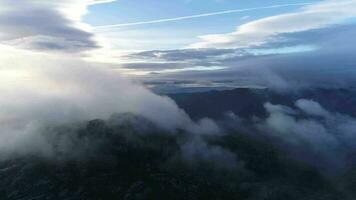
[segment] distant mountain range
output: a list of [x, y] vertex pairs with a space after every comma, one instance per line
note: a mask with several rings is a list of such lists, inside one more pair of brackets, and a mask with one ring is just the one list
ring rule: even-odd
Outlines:
[[267, 102], [274, 104], [280, 104], [293, 107], [296, 100], [301, 99], [306, 99], [313, 100], [321, 104], [325, 108], [332, 112], [337, 112], [347, 114], [351, 116], [356, 116], [356, 88], [342, 89], [312, 89], [306, 90], [290, 91], [287, 93], [282, 93], [267, 89], [243, 88], [239, 88], [231, 90], [181, 93], [176, 93], [168, 94], [171, 98], [175, 100], [179, 107], [185, 110], [193, 119], [197, 119], [205, 117], [216, 119], [223, 117], [226, 112], [232, 112], [237, 115], [244, 118], [250, 118], [253, 116], [261, 117], [266, 115], [263, 105]]

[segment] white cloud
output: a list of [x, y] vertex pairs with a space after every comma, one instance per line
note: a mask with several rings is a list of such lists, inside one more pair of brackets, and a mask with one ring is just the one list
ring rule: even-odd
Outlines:
[[95, 119], [106, 119], [115, 113], [131, 113], [143, 116], [162, 128], [173, 132], [178, 129], [183, 129], [198, 134], [217, 132], [219, 129], [213, 121], [205, 119], [197, 123], [193, 122], [186, 113], [177, 106], [174, 101], [167, 97], [156, 95], [144, 87], [122, 77], [117, 73], [105, 69], [103, 65], [98, 66], [88, 63], [69, 55], [57, 55], [31, 52], [27, 50], [21, 50], [0, 45], [0, 152], [15, 151], [20, 149], [25, 151], [41, 151], [43, 146], [38, 144], [42, 138], [38, 130], [44, 127], [80, 122]]
[[296, 109], [297, 108], [305, 114], [303, 115], [296, 114], [290, 112], [291, 108], [280, 105], [273, 105], [269, 103], [265, 103], [265, 108], [268, 114], [267, 118], [261, 121], [258, 127], [260, 130], [284, 141], [294, 154], [310, 161], [323, 169], [329, 168], [329, 166], [342, 166], [345, 162], [348, 154], [356, 149], [354, 142], [356, 135], [355, 136], [356, 119], [347, 115], [339, 113], [331, 113], [324, 108], [317, 102], [311, 100], [301, 99], [295, 102]]
[[288, 33], [299, 32], [326, 27], [332, 24], [335, 24], [343, 20], [356, 16], [356, 0], [325, 0], [325, 1], [304, 7], [301, 11], [293, 13], [278, 15], [261, 19], [247, 23], [238, 27], [236, 31], [231, 33], [223, 34], [205, 35], [200, 37], [202, 41], [189, 46], [192, 48], [241, 48], [261, 45], [269, 41], [273, 40], [276, 35], [283, 33]]
[[[0, 152], [22, 151], [26, 153], [30, 151], [38, 151], [42, 153], [47, 151], [46, 142], [41, 136], [40, 129], [47, 126], [55, 126], [100, 118], [104, 119], [115, 113], [131, 113], [143, 116], [162, 128], [173, 132], [179, 128], [195, 133], [217, 132], [219, 129], [213, 121], [205, 119], [195, 124], [185, 112], [178, 107], [173, 100], [153, 93], [142, 86], [134, 83], [111, 70], [104, 70], [108, 66], [85, 62], [75, 55], [67, 53], [78, 52], [96, 47], [96, 42], [92, 39], [94, 35], [81, 27], [80, 17], [86, 13], [87, 6], [98, 3], [110, 2], [112, 1], [84, 0], [42, 1], [32, 0], [19, 0], [15, 2], [7, 0], [0, 0], [0, 26], [1, 30], [0, 41]], [[54, 53], [50, 50], [62, 51], [66, 55]]]
[[296, 106], [304, 112], [310, 115], [325, 117], [327, 117], [331, 115], [330, 113], [323, 108], [322, 108], [320, 104], [312, 100], [301, 99], [297, 101], [296, 102]]

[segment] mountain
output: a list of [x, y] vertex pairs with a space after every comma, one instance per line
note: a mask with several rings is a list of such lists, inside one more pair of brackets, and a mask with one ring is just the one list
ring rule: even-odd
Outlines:
[[279, 104], [294, 107], [295, 100], [302, 99], [309, 99], [319, 102], [323, 107], [328, 108], [329, 111], [343, 113], [352, 116], [356, 116], [356, 91], [354, 88], [344, 89], [316, 89], [293, 91], [286, 93], [282, 93], [267, 89], [241, 88], [231, 90], [215, 91], [192, 93], [174, 93], [168, 95], [178, 104], [180, 108], [184, 109], [192, 118], [197, 119], [207, 117], [217, 119], [222, 118], [226, 112], [232, 112], [237, 115], [244, 118], [250, 118], [253, 116], [261, 117], [266, 115], [264, 105], [267, 101], [273, 104]]
[[[0, 162], [0, 199], [56, 199], [60, 200], [79, 199], [123, 199], [127, 200], [156, 199], [222, 199], [226, 200], [231, 199], [296, 199], [346, 199], [348, 190], [343, 193], [331, 182], [323, 177], [318, 171], [308, 164], [295, 160], [279, 149], [261, 140], [257, 140], [237, 133], [223, 136], [209, 136], [203, 137], [210, 149], [217, 147], [227, 149], [235, 155], [238, 161], [236, 165], [228, 167], [215, 164], [210, 160], [197, 157], [192, 160], [183, 157], [184, 143], [193, 140], [190, 134], [183, 132], [172, 134], [163, 131], [152, 126], [150, 122], [143, 118], [129, 114], [116, 116], [108, 121], [98, 120], [89, 121], [80, 125], [56, 127], [47, 130], [45, 137], [52, 143], [53, 152], [49, 157], [38, 154], [21, 155], [13, 156]], [[136, 122], [147, 124], [139, 130], [134, 127]], [[58, 146], [63, 140], [68, 143], [65, 148]], [[352, 182], [348, 181], [350, 189], [354, 189]]]
[[[326, 174], [306, 160], [298, 158], [287, 148], [277, 143], [281, 140], [261, 134], [255, 128], [256, 134], [248, 134], [242, 129], [232, 129], [216, 135], [196, 135], [183, 130], [168, 131], [159, 127], [144, 117], [130, 113], [115, 114], [108, 120], [98, 119], [80, 123], [66, 124], [59, 126], [48, 125], [38, 132], [47, 144], [44, 152], [33, 151], [26, 145], [27, 153], [16, 152], [9, 155], [1, 155], [0, 166], [0, 199], [9, 200], [47, 199], [60, 200], [109, 200], [113, 199], [134, 200], [157, 200], [161, 199], [182, 200], [276, 200], [280, 199], [299, 200], [353, 200], [356, 189], [356, 165], [350, 161], [350, 165], [336, 174]], [[268, 102], [294, 107], [297, 99], [303, 98], [315, 100], [330, 110], [354, 116], [356, 112], [352, 105], [356, 103], [355, 91], [342, 89], [333, 90], [319, 89], [290, 94], [278, 93], [264, 89], [237, 89], [226, 91], [213, 91], [201, 93], [191, 93], [169, 94], [193, 119], [208, 117], [220, 120], [228, 110], [247, 119], [257, 116], [262, 117], [266, 115], [264, 104]], [[354, 154], [350, 154], [349, 159], [354, 160]]]

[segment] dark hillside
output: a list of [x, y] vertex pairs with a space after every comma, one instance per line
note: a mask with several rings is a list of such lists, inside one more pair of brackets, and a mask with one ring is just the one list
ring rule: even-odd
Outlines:
[[264, 103], [269, 102], [273, 104], [280, 104], [294, 107], [293, 106], [294, 102], [299, 99], [310, 99], [319, 102], [324, 107], [331, 111], [344, 113], [352, 116], [356, 116], [356, 90], [351, 88], [352, 89], [315, 89], [300, 91], [296, 93], [279, 93], [266, 89], [259, 89], [240, 88], [232, 90], [216, 91], [197, 93], [183, 93], [169, 94], [169, 96], [175, 100], [178, 105], [186, 111], [189, 115], [195, 119], [206, 117], [217, 119], [223, 117], [224, 113], [231, 111], [237, 115], [244, 118], [250, 118], [253, 116], [257, 116], [261, 117], [265, 116], [265, 110], [263, 106]]

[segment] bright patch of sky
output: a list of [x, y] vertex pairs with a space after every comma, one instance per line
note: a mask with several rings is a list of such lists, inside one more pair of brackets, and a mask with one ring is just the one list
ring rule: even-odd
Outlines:
[[296, 53], [307, 52], [317, 50], [317, 47], [309, 45], [299, 45], [297, 46], [286, 47], [280, 48], [273, 48], [255, 49], [248, 49], [247, 52], [257, 56], [264, 55], [283, 54]]

